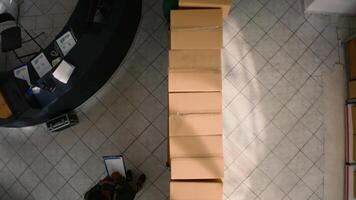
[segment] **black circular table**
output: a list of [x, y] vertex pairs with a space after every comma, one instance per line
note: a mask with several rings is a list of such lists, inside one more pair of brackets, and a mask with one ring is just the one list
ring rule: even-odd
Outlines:
[[[69, 30], [73, 32], [77, 39], [77, 43], [74, 47], [63, 59], [76, 67], [67, 84], [64, 84], [58, 81], [56, 83], [59, 89], [55, 92], [47, 92], [43, 95], [44, 101], [38, 102], [42, 97], [38, 98], [27, 94], [29, 87], [25, 81], [15, 78], [12, 71], [4, 72], [0, 73], [0, 90], [13, 112], [13, 116], [7, 119], [0, 119], [0, 126], [7, 127], [21, 127], [39, 124], [45, 122], [54, 117], [73, 110], [84, 102], [89, 98], [107, 82], [123, 61], [133, 42], [141, 19], [142, 0], [101, 0], [110, 4], [110, 9], [108, 10], [102, 23], [88, 25], [89, 11], [95, 0], [79, 0], [74, 11], [66, 24], [58, 36], [59, 37]], [[41, 78], [36, 73], [30, 63], [27, 63], [32, 85], [36, 85], [48, 79], [48, 76], [52, 76], [52, 71]], [[51, 57], [51, 53], [55, 48], [54, 41], [42, 51], [50, 62], [56, 58]]]

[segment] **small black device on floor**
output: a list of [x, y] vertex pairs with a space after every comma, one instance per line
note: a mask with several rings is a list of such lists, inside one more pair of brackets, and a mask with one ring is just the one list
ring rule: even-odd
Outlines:
[[68, 114], [64, 114], [50, 120], [46, 122], [46, 124], [48, 131], [53, 132], [58, 132], [65, 129], [75, 125], [79, 123], [79, 120], [76, 114], [74, 113], [66, 113]]

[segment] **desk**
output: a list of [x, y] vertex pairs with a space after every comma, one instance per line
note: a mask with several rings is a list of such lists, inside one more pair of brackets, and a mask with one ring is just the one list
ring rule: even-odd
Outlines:
[[[0, 73], [0, 89], [4, 92], [4, 87], [10, 84], [16, 91], [18, 100], [23, 103], [14, 103], [9, 107], [16, 110], [14, 115], [10, 118], [6, 119], [0, 119], [0, 126], [11, 127], [22, 127], [42, 123], [54, 117], [74, 109], [83, 103], [102, 87], [119, 66], [130, 48], [135, 36], [141, 18], [142, 0], [107, 0], [113, 5], [105, 18], [105, 22], [93, 30], [92, 28], [88, 29], [85, 22], [87, 18], [90, 4], [88, 0], [79, 0], [73, 13], [61, 32], [59, 33], [57, 38], [70, 29], [73, 31], [78, 40], [76, 46], [63, 58], [68, 62], [72, 64], [76, 67], [72, 75], [67, 84], [62, 85], [63, 87], [59, 94], [53, 93], [51, 98], [54, 98], [46, 105], [38, 106], [34, 106], [25, 94], [28, 87], [25, 81], [14, 78], [12, 71], [8, 72]], [[50, 53], [54, 48], [54, 41], [43, 50], [50, 63], [52, 58]], [[29, 62], [28, 63], [30, 76], [33, 83], [40, 79]], [[9, 98], [8, 94], [4, 94], [5, 99]], [[21, 105], [27, 102], [27, 106]], [[22, 109], [16, 109], [19, 105]]]

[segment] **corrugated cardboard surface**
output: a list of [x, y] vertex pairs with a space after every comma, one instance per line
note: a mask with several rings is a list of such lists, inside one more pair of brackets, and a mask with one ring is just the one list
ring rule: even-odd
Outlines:
[[171, 92], [210, 92], [208, 91], [217, 92], [222, 90], [222, 84], [221, 73], [216, 71], [206, 70], [205, 71], [191, 70], [185, 69], [187, 70], [169, 70], [168, 81], [168, 91]]
[[193, 7], [200, 8], [221, 8], [223, 11], [223, 16], [226, 17], [228, 16], [231, 6], [231, 1], [229, 0], [179, 0], [179, 5], [180, 7], [184, 7], [193, 8]]
[[223, 198], [223, 184], [220, 182], [201, 182], [175, 181], [171, 181], [170, 184], [170, 200], [222, 200]]
[[356, 135], [353, 135], [353, 141], [352, 139], [353, 145], [352, 143], [353, 150], [352, 148], [353, 154], [353, 158], [352, 158], [355, 162], [356, 160]]
[[185, 115], [173, 115], [169, 116], [169, 136], [187, 136], [218, 135], [222, 135], [223, 131], [222, 122], [222, 114], [189, 114]]
[[190, 31], [175, 31], [171, 30], [171, 41], [170, 45], [171, 49], [220, 49], [222, 46], [222, 30], [218, 28], [212, 28], [214, 29], [209, 29], [203, 30], [205, 29]]
[[352, 106], [351, 109], [352, 123], [353, 130], [354, 134], [356, 134], [356, 130], [355, 132], [356, 128], [356, 106]]
[[356, 80], [352, 81], [350, 81], [349, 84], [349, 99], [352, 99], [356, 98]]
[[184, 29], [184, 30], [192, 28], [194, 29], [197, 28], [212, 28], [217, 27], [222, 28], [223, 22], [221, 9], [201, 9], [197, 10], [193, 9], [189, 9], [185, 10], [172, 10], [171, 13], [171, 30], [177, 30]]
[[171, 11], [171, 27], [170, 38], [171, 40], [170, 45], [171, 49], [221, 49], [223, 45], [222, 21], [222, 13], [221, 9], [202, 9], [200, 10], [175, 10]]
[[354, 171], [353, 174], [353, 180], [354, 182], [353, 187], [354, 185], [353, 190], [353, 197], [356, 198], [356, 171]]
[[218, 50], [170, 50], [169, 53], [169, 68], [172, 69], [186, 69], [184, 68], [193, 69], [205, 69], [216, 70], [221, 71], [221, 51], [220, 49]]
[[221, 135], [219, 136], [194, 136], [172, 137], [169, 138], [170, 154], [170, 158], [183, 158], [206, 157], [223, 157], [223, 140]]
[[212, 158], [179, 158], [171, 159], [171, 180], [185, 180], [206, 179], [222, 179], [224, 175], [224, 162], [223, 158]]
[[353, 154], [353, 158], [351, 159], [356, 160], [356, 106], [352, 106], [351, 109], [351, 114], [352, 120], [353, 140], [352, 139], [353, 145], [352, 143], [353, 150], [352, 148]]
[[183, 114], [196, 113], [194, 114], [205, 113], [221, 113], [222, 107], [222, 97], [220, 92], [211, 92], [207, 93], [169, 93], [169, 113], [171, 114], [175, 114], [179, 113]]
[[348, 63], [349, 70], [349, 74], [350, 80], [355, 80], [356, 78], [356, 39], [349, 41], [347, 44]]

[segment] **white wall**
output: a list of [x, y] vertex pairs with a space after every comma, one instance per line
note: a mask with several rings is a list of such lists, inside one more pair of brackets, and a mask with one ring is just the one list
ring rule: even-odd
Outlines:
[[346, 15], [356, 15], [356, 0], [304, 0], [305, 7], [306, 7], [305, 11], [308, 13], [332, 13]]

